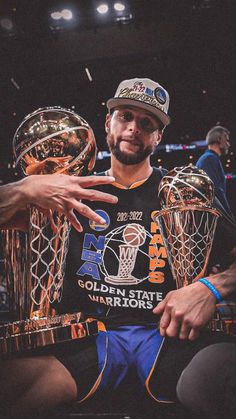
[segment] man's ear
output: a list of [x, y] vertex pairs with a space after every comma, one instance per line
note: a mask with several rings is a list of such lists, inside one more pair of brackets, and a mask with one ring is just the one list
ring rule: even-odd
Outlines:
[[112, 115], [108, 113], [106, 116], [105, 125], [105, 130], [108, 134], [110, 127], [110, 122]]
[[159, 146], [157, 145], [161, 142], [163, 133], [162, 131], [156, 131], [155, 133], [155, 137], [154, 142], [155, 146]]

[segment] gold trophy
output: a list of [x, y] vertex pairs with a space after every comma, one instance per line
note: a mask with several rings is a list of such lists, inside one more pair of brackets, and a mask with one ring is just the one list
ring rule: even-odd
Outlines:
[[[19, 352], [86, 336], [97, 333], [97, 322], [92, 319], [84, 319], [81, 312], [58, 315], [53, 307], [53, 303], [60, 302], [63, 291], [63, 283], [70, 228], [70, 224], [66, 216], [55, 211], [48, 214], [43, 213], [40, 209], [32, 206], [30, 212], [29, 232], [25, 233], [14, 230], [8, 230], [1, 233], [5, 249], [6, 274], [9, 296], [9, 321], [0, 326], [0, 355], [9, 355]], [[13, 148], [16, 161], [16, 165], [20, 165], [25, 176], [41, 174], [50, 174], [54, 176], [61, 174], [79, 176], [88, 174], [93, 168], [96, 160], [96, 143], [92, 129], [87, 122], [73, 111], [57, 107], [40, 108], [26, 117], [15, 132], [13, 143]]]
[[[207, 268], [218, 219], [221, 215], [219, 211], [213, 208], [214, 191], [214, 187], [213, 183], [204, 171], [192, 165], [184, 167], [177, 167], [166, 174], [162, 179], [159, 186], [159, 194], [161, 210], [155, 213], [153, 219], [158, 225], [162, 235], [173, 277], [176, 282], [176, 287], [179, 288], [188, 285], [204, 276]], [[234, 316], [236, 313], [236, 303], [223, 301], [217, 304], [217, 310], [209, 326], [213, 330], [219, 330], [227, 333], [236, 334]]]

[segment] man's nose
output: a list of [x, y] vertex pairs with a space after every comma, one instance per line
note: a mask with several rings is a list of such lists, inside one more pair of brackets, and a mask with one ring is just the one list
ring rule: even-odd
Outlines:
[[138, 121], [134, 119], [135, 120], [133, 120], [129, 122], [129, 126], [128, 127], [129, 131], [131, 131], [135, 133], [140, 133], [140, 129]]

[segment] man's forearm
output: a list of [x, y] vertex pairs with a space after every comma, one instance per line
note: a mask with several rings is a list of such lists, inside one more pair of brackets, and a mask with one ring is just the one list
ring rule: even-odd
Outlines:
[[0, 187], [0, 225], [2, 229], [4, 225], [5, 227], [15, 215], [17, 213], [26, 209], [27, 207], [27, 201], [25, 198], [23, 180], [17, 182], [1, 186]]

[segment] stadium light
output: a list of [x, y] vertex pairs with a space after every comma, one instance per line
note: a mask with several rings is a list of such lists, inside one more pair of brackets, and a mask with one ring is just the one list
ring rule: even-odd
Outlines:
[[98, 13], [103, 14], [107, 13], [109, 8], [108, 9], [108, 5], [104, 3], [105, 4], [100, 4], [97, 8]]
[[74, 17], [73, 16], [72, 12], [68, 9], [64, 9], [60, 12], [61, 11], [56, 11], [51, 13], [51, 18], [54, 20], [58, 20], [62, 19], [66, 20], [70, 20]]
[[73, 16], [72, 12], [70, 10], [66, 9], [65, 9], [61, 11], [62, 18], [64, 18], [66, 20], [71, 20]]
[[114, 4], [114, 9], [119, 12], [121, 12], [125, 10], [125, 5], [122, 3], [117, 2], [117, 3]]
[[54, 20], [60, 20], [62, 18], [62, 14], [59, 12], [52, 12], [51, 14], [51, 18]]

